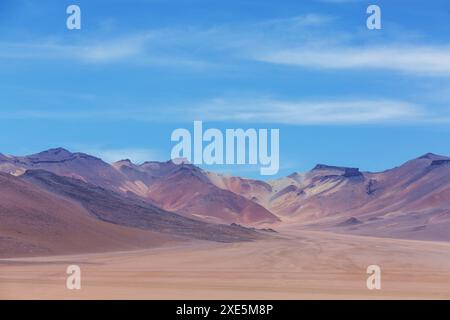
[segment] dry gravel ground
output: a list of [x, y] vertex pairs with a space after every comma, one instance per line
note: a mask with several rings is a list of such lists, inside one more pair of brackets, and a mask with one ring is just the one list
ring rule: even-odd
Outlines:
[[[450, 299], [450, 243], [444, 243], [386, 239], [284, 229], [276, 239], [230, 244], [222, 244], [198, 241], [139, 251], [42, 258], [0, 259], [0, 299], [7, 299], [418, 299]], [[366, 267], [373, 264], [379, 265], [382, 270], [382, 289], [377, 292], [366, 289]], [[76, 264], [82, 268], [82, 290], [66, 290], [66, 266]]]

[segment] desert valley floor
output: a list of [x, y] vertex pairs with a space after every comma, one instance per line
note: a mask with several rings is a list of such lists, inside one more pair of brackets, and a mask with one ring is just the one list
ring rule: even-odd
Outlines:
[[[167, 244], [162, 248], [125, 252], [116, 252], [99, 254], [9, 259], [0, 259], [0, 299], [414, 299], [450, 299], [450, 243], [390, 239], [337, 234], [311, 231], [302, 231], [285, 228], [273, 239], [227, 244], [199, 241]], [[80, 265], [82, 272], [82, 290], [66, 290], [66, 267], [72, 264]], [[367, 290], [366, 285], [366, 267], [372, 264], [380, 265], [382, 272], [382, 290]]]

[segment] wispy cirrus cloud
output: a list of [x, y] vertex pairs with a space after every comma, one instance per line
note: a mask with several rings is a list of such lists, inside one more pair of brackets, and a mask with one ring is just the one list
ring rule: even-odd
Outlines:
[[133, 64], [141, 66], [167, 66], [197, 68], [205, 68], [209, 67], [213, 64], [202, 57], [198, 57], [181, 53], [178, 47], [173, 48], [172, 45], [183, 38], [180, 31], [174, 30], [151, 30], [149, 31], [123, 35], [115, 38], [99, 39], [95, 38], [85, 41], [72, 43], [68, 43], [61, 39], [59, 40], [52, 39], [50, 40], [42, 39], [38, 41], [16, 42], [0, 42], [0, 60], [40, 60], [63, 61], [77, 62], [87, 64], [109, 64], [124, 63]]
[[324, 14], [312, 13], [308, 13], [304, 14], [286, 18], [271, 19], [258, 23], [259, 26], [263, 26], [278, 27], [290, 29], [297, 28], [301, 28], [317, 26], [323, 26], [327, 25], [337, 18], [334, 16]]
[[7, 59], [28, 59], [33, 60], [46, 59], [53, 60], [57, 59], [64, 60], [71, 60], [76, 59], [85, 62], [110, 62], [135, 56], [141, 51], [142, 41], [135, 37], [131, 37], [126, 39], [120, 39], [112, 41], [106, 41], [94, 44], [77, 44], [77, 45], [54, 41], [24, 42], [19, 43], [9, 42], [4, 42], [0, 43], [0, 58]]
[[[338, 27], [329, 28], [330, 23], [334, 23], [340, 17], [311, 12], [304, 14], [263, 20], [258, 22], [210, 26], [206, 27], [190, 26], [156, 29], [121, 35], [103, 39], [93, 36], [77, 41], [68, 43], [63, 39], [41, 40], [33, 42], [0, 42], [0, 59], [39, 59], [76, 61], [91, 64], [109, 64], [118, 63], [137, 64], [143, 66], [155, 66], [206, 69], [215, 66], [225, 66], [254, 61], [322, 70], [375, 70], [404, 72], [415, 75], [450, 76], [450, 43], [427, 45], [417, 42], [406, 45], [399, 45], [406, 36], [404, 29], [396, 41], [377, 40], [374, 45], [365, 40], [366, 34], [339, 31]], [[352, 0], [326, 0], [339, 2]]]
[[141, 107], [137, 108], [109, 108], [105, 110], [88, 109], [73, 111], [67, 111], [23, 110], [11, 112], [0, 112], [0, 118], [9, 119], [72, 120], [76, 119], [102, 121], [118, 121], [165, 122], [180, 122], [198, 120], [221, 122], [256, 123], [267, 123], [297, 125], [325, 125], [384, 124], [389, 123], [402, 124], [421, 123], [435, 121], [446, 118], [449, 113], [435, 114], [428, 112], [420, 106], [405, 101], [376, 99], [378, 100], [356, 99], [304, 100], [281, 100], [262, 97], [250, 99], [246, 98], [237, 99], [217, 98], [201, 102], [186, 102], [178, 106], [154, 106], [150, 108]]
[[271, 63], [325, 69], [341, 69], [386, 70], [433, 75], [450, 75], [450, 45], [446, 46], [411, 46], [399, 47], [395, 46], [355, 47], [311, 48], [306, 47], [291, 49], [287, 49], [277, 50], [256, 54], [255, 59], [262, 61]]
[[303, 14], [285, 17], [268, 19], [255, 22], [214, 25], [201, 27], [189, 25], [181, 27], [176, 27], [141, 30], [142, 31], [99, 36], [91, 34], [78, 39], [73, 39], [69, 42], [63, 38], [47, 38], [17, 42], [0, 42], [0, 60], [37, 60], [66, 61], [90, 64], [113, 64], [118, 63], [137, 64], [141, 66], [164, 66], [185, 67], [201, 69], [226, 65], [230, 60], [245, 63], [252, 59], [248, 52], [260, 49], [278, 47], [303, 41], [312, 28], [317, 30], [328, 25], [338, 17], [311, 12]]
[[259, 99], [248, 99], [238, 100], [216, 99], [191, 110], [192, 117], [213, 121], [227, 121], [257, 123], [257, 122], [297, 125], [348, 124], [393, 123], [409, 123], [419, 121], [422, 117], [426, 116], [426, 112], [420, 107], [404, 101], [386, 100], [342, 99], [307, 101], [287, 101], [264, 98]]

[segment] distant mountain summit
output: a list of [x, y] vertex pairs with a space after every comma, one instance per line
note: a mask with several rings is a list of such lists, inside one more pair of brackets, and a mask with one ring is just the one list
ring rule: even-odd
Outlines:
[[73, 153], [63, 148], [55, 148], [51, 149], [38, 153], [23, 157], [16, 157], [18, 160], [31, 165], [37, 165], [43, 163], [60, 163], [77, 160], [78, 159], [83, 159], [97, 161], [101, 161], [101, 159], [82, 153]]
[[422, 159], [433, 160], [450, 159], [449, 157], [444, 156], [431, 153], [427, 153], [417, 158], [418, 160]]

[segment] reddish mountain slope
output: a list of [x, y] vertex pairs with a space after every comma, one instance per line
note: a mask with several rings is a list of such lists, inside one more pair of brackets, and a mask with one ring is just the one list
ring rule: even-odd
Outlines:
[[270, 187], [265, 186], [261, 187], [261, 182], [231, 177], [214, 178], [215, 184], [227, 190], [238, 192], [263, 205], [281, 218], [284, 224], [294, 224], [304, 228], [380, 236], [418, 239], [450, 241], [450, 158], [431, 154], [427, 154], [393, 169], [378, 173], [360, 172], [358, 169], [323, 165], [318, 165], [307, 173], [296, 173], [284, 178], [267, 182]]
[[112, 167], [108, 164], [100, 159], [83, 153], [72, 153], [62, 148], [55, 148], [35, 154], [23, 157], [17, 157], [13, 156], [7, 157], [0, 157], [0, 171], [17, 175], [23, 174], [27, 169], [35, 170], [40, 169], [52, 172], [58, 175], [72, 177], [97, 185], [117, 189], [118, 185], [125, 183], [126, 178], [124, 177]]
[[195, 166], [187, 164], [176, 165], [171, 162], [161, 163], [149, 162], [139, 166], [133, 165], [128, 162], [121, 162], [113, 165], [136, 184], [143, 185], [138, 194], [167, 210], [176, 212], [187, 216], [206, 221], [218, 223], [235, 223], [247, 225], [255, 225], [275, 222], [279, 219], [262, 206], [238, 194], [219, 188], [212, 183], [205, 172]]
[[153, 162], [147, 162], [139, 166], [125, 160], [110, 165], [97, 158], [81, 153], [73, 153], [61, 148], [57, 148], [26, 157], [0, 157], [0, 171], [20, 175], [28, 169], [42, 169], [63, 176], [73, 177], [97, 186], [143, 199], [171, 211], [175, 211], [186, 216], [205, 221], [230, 224], [235, 223], [255, 226], [260, 224], [277, 222], [278, 218], [262, 206], [238, 194], [220, 189], [210, 182], [205, 172], [193, 165], [176, 165], [170, 161], [165, 163]]
[[77, 203], [43, 190], [23, 180], [8, 174], [0, 173], [0, 257], [19, 256], [48, 255], [76, 253], [97, 252], [115, 250], [127, 250], [160, 245], [175, 237], [149, 231], [142, 231], [104, 222], [92, 217], [87, 210]]
[[212, 184], [204, 173], [197, 168], [189, 166], [180, 166], [178, 169], [165, 177], [160, 179], [150, 186], [147, 196], [161, 206], [167, 210], [178, 212], [188, 216], [193, 216], [200, 219], [217, 223], [230, 222], [247, 225], [255, 225], [265, 223], [273, 223], [279, 219], [263, 207], [241, 196], [229, 191], [221, 189]]
[[178, 237], [222, 242], [247, 241], [255, 239], [261, 236], [256, 232], [243, 228], [224, 225], [210, 224], [184, 217], [161, 209], [143, 200], [127, 197], [118, 193], [72, 178], [59, 176], [43, 170], [32, 170], [26, 172], [21, 178], [32, 183], [36, 186], [80, 204], [88, 211], [91, 216], [99, 220], [123, 226], [145, 230], [150, 230]]

